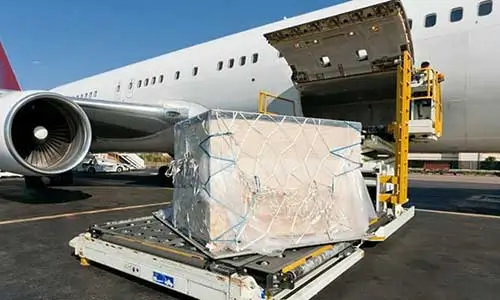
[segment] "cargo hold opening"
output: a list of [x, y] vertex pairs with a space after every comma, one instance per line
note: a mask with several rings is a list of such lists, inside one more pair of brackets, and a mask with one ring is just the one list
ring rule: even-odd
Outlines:
[[315, 20], [265, 34], [266, 40], [283, 55], [291, 69], [291, 78], [295, 86], [301, 93], [302, 110], [305, 116], [354, 121], [361, 121], [364, 128], [387, 125], [394, 121], [397, 77], [397, 71], [402, 51], [407, 49], [413, 56], [413, 48], [407, 19], [401, 1], [366, 1], [363, 6], [347, 2], [331, 7]]
[[377, 76], [369, 76], [357, 78], [350, 78], [335, 83], [319, 84], [301, 92], [301, 103], [304, 116], [311, 117], [353, 121], [357, 121], [362, 123], [365, 129], [378, 127], [387, 125], [394, 121], [395, 114], [396, 84], [396, 73], [390, 73]]

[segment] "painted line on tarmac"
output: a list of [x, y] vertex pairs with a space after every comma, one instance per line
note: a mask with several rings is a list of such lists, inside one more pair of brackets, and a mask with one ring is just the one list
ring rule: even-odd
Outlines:
[[61, 218], [78, 216], [83, 215], [96, 214], [109, 212], [120, 211], [150, 207], [166, 205], [172, 203], [169, 201], [163, 202], [148, 204], [129, 206], [113, 208], [95, 210], [76, 212], [59, 214], [43, 216], [26, 218], [14, 219], [12, 220], [0, 221], [0, 225], [6, 225], [20, 223], [26, 223], [36, 221], [56, 219]]
[[427, 209], [416, 209], [416, 211], [428, 212], [431, 213], [444, 214], [462, 216], [474, 217], [483, 218], [496, 219], [500, 219], [500, 216], [494, 215], [479, 214], [471, 213], [454, 212], [448, 211], [431, 210]]

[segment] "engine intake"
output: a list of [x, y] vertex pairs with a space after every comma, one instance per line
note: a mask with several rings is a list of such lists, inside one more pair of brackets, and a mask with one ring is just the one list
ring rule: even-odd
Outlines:
[[6, 92], [0, 98], [1, 117], [4, 125], [3, 140], [0, 156], [0, 169], [6, 170], [24, 175], [43, 175], [47, 176], [59, 174], [69, 171], [82, 161], [90, 148], [91, 142], [91, 125], [84, 111], [75, 103], [69, 99], [59, 94], [48, 92], [38, 92]]

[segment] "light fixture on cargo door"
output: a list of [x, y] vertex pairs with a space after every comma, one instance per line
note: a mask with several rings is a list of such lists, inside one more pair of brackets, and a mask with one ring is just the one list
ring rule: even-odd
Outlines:
[[331, 62], [328, 56], [322, 56], [320, 59], [320, 61], [323, 67], [329, 67], [331, 66]]
[[358, 61], [364, 61], [368, 60], [368, 54], [366, 49], [360, 49], [356, 51], [356, 55], [358, 59]]

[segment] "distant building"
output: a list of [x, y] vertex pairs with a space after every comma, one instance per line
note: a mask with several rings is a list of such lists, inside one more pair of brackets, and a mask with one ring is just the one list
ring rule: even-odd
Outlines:
[[409, 166], [412, 168], [435, 169], [497, 169], [497, 162], [500, 162], [500, 153], [409, 153]]

